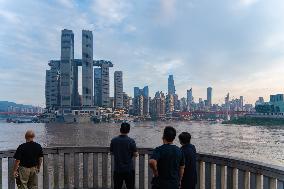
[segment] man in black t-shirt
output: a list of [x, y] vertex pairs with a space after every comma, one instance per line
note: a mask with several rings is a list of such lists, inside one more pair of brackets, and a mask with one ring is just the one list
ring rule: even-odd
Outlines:
[[163, 135], [163, 142], [164, 144], [154, 149], [153, 153], [149, 161], [149, 165], [153, 172], [154, 177], [152, 181], [152, 189], [179, 189], [180, 183], [183, 176], [184, 168], [184, 157], [182, 152], [178, 146], [172, 144], [176, 136], [176, 130], [172, 127], [165, 127]]
[[130, 130], [130, 125], [127, 123], [122, 123], [121, 125], [120, 132], [121, 134], [111, 140], [110, 149], [111, 152], [114, 156], [114, 177], [113, 175], [114, 183], [114, 189], [121, 189], [124, 181], [126, 185], [127, 189], [134, 189], [135, 183], [135, 174], [133, 161], [133, 157], [135, 157], [138, 155], [135, 141], [131, 138], [127, 136]]
[[37, 175], [40, 169], [42, 161], [43, 153], [43, 151], [41, 145], [33, 141], [35, 136], [34, 132], [30, 130], [28, 131], [27, 131], [25, 135], [26, 143], [21, 144], [17, 149], [15, 154], [14, 155], [15, 160], [14, 171], [13, 173], [15, 178], [17, 178], [18, 182], [17, 183], [19, 189], [37, 189], [38, 187], [37, 179]]

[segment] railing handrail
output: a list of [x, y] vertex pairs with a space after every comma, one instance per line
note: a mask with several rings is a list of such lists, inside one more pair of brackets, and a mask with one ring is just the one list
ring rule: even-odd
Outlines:
[[[197, 156], [197, 160], [213, 164], [221, 165], [239, 169], [245, 171], [249, 171], [256, 174], [261, 174], [269, 177], [273, 177], [284, 181], [284, 167], [273, 165], [271, 165], [260, 162], [238, 158], [228, 156], [212, 154], [198, 153]], [[44, 154], [59, 154], [70, 153], [68, 154], [75, 153], [109, 153], [109, 147], [87, 146], [59, 146], [57, 147], [48, 147], [44, 148]], [[14, 156], [15, 150], [7, 150], [3, 151], [0, 151], [0, 158], [10, 158]], [[151, 148], [138, 148], [138, 154], [151, 154], [153, 149]]]

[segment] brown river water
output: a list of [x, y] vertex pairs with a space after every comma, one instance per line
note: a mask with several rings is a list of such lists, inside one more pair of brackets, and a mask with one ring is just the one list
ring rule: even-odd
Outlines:
[[[172, 126], [176, 128], [178, 133], [184, 131], [189, 131], [192, 135], [192, 142], [196, 147], [198, 152], [223, 155], [245, 159], [257, 161], [280, 166], [284, 166], [284, 126], [241, 126], [233, 125], [211, 124], [207, 122], [141, 122], [137, 123], [132, 123], [131, 131], [129, 135], [135, 139], [138, 147], [148, 147], [152, 148], [161, 144], [162, 131], [165, 126]], [[110, 123], [92, 124], [10, 124], [4, 122], [0, 122], [0, 150], [11, 149], [15, 149], [20, 143], [24, 142], [24, 134], [27, 129], [33, 129], [36, 133], [36, 140], [44, 146], [109, 146], [110, 140], [119, 133], [119, 124]], [[178, 144], [178, 139], [175, 144]]]

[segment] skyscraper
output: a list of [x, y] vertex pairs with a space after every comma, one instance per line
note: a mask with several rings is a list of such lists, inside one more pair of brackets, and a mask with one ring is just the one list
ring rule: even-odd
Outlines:
[[145, 115], [149, 115], [149, 87], [147, 86], [146, 85], [143, 89], [143, 98], [144, 96], [143, 105], [143, 114]]
[[134, 87], [134, 98], [138, 96], [140, 92], [140, 91], [139, 87]]
[[60, 79], [59, 75], [60, 67], [60, 61], [56, 60], [52, 60], [47, 64], [51, 67], [50, 68], [49, 70], [46, 70], [46, 78], [45, 91], [46, 103], [46, 107], [49, 108], [59, 107], [60, 105], [60, 91], [59, 93], [60, 87]]
[[123, 76], [122, 71], [115, 71], [114, 74], [114, 100], [115, 106], [113, 106], [117, 109], [122, 109], [123, 107]]
[[189, 90], [187, 90], [187, 111], [191, 111], [192, 110], [193, 96], [192, 92], [192, 88]]
[[123, 107], [126, 111], [128, 113], [130, 108], [131, 98], [125, 93], [123, 93]]
[[93, 38], [92, 31], [84, 30], [82, 32], [82, 105], [85, 106], [92, 106], [93, 104]]
[[105, 64], [102, 64], [102, 68], [101, 66], [102, 72], [102, 106], [105, 107], [109, 107], [109, 92], [110, 94], [109, 89], [110, 91], [109, 86], [109, 66]]
[[[113, 67], [112, 62], [104, 60], [93, 60], [93, 36], [91, 31], [83, 30], [82, 33], [82, 59], [74, 59], [74, 35], [72, 30], [63, 29], [61, 35], [61, 57], [58, 65], [59, 67], [57, 72], [59, 77], [58, 81], [59, 85], [57, 93], [59, 97], [59, 106], [56, 107], [64, 110], [81, 106], [82, 102], [84, 107], [89, 107], [94, 105], [98, 106], [109, 107], [109, 67]], [[46, 103], [47, 107], [50, 107], [50, 92], [54, 92], [55, 90], [50, 88], [50, 84], [52, 81], [52, 73], [54, 76], [54, 71], [51, 65], [51, 69], [46, 71]], [[82, 65], [82, 96], [79, 96], [78, 87], [78, 67]], [[99, 67], [93, 76], [93, 66], [97, 66]], [[56, 59], [51, 61], [57, 61]], [[93, 80], [94, 76], [96, 78]], [[93, 85], [94, 81], [96, 83]]]
[[94, 66], [98, 66], [101, 68], [95, 68], [95, 79], [94, 90], [96, 90], [95, 95], [95, 105], [103, 107], [109, 107], [110, 103], [109, 100], [109, 93], [110, 95], [109, 88], [109, 67], [113, 67], [113, 64], [109, 61], [101, 60], [97, 60], [99, 61], [94, 61]]
[[173, 75], [169, 75], [168, 80], [168, 94], [173, 95], [175, 94], [175, 87], [174, 82]]
[[74, 35], [72, 31], [73, 30], [69, 30], [65, 29], [63, 31], [62, 29], [61, 40], [61, 53], [60, 72], [61, 76], [60, 83], [60, 98], [61, 106], [70, 108], [72, 104], [73, 81], [73, 77], [72, 62], [74, 58]]
[[97, 106], [102, 106], [102, 87], [101, 68], [95, 68], [94, 71], [94, 105]]
[[170, 94], [166, 95], [166, 112], [168, 113], [172, 113], [174, 110], [174, 95]]
[[134, 114], [137, 115], [141, 115], [139, 116], [145, 115], [143, 116], [149, 115], [149, 90], [148, 86], [146, 86], [142, 89], [141, 89], [138, 87], [134, 87], [134, 95], [133, 102]]
[[163, 118], [165, 116], [166, 102], [165, 96], [163, 92], [158, 92], [160, 91], [156, 92], [155, 96], [151, 101], [151, 117], [153, 118], [160, 119], [158, 118]]
[[207, 104], [210, 108], [212, 105], [212, 89], [213, 88], [209, 87], [207, 89]]

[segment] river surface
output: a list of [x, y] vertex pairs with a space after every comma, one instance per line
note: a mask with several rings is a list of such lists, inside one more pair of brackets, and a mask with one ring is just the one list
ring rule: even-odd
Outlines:
[[[174, 126], [178, 133], [185, 131], [192, 133], [192, 142], [196, 147], [198, 152], [204, 153], [224, 155], [244, 159], [262, 162], [284, 167], [284, 126], [243, 126], [233, 125], [211, 124], [207, 122], [141, 122], [139, 123], [132, 123], [131, 131], [129, 135], [135, 139], [138, 147], [156, 147], [162, 143], [162, 131], [165, 126]], [[0, 122], [0, 150], [12, 149], [16, 149], [18, 145], [24, 141], [24, 134], [27, 129], [33, 129], [36, 133], [36, 141], [46, 147], [57, 146], [109, 146], [111, 138], [119, 134], [119, 124], [101, 123], [103, 124], [17, 124]], [[174, 141], [178, 145], [178, 139]]]

